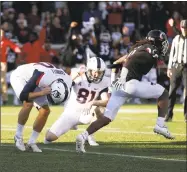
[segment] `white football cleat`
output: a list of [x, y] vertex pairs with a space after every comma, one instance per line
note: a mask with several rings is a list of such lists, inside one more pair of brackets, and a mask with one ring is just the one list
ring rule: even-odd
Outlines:
[[43, 150], [39, 149], [39, 147], [34, 143], [30, 144], [27, 144], [26, 147], [27, 150], [31, 150], [33, 152], [41, 153], [42, 151]]
[[155, 128], [153, 130], [154, 132], [163, 136], [168, 139], [174, 139], [175, 137], [170, 134], [172, 133], [169, 132], [167, 127], [166, 126], [160, 127], [160, 126], [156, 124]]
[[86, 141], [82, 135], [81, 134], [77, 136], [76, 141], [76, 151], [80, 153], [85, 153], [86, 152], [85, 149], [85, 141]]
[[15, 145], [19, 150], [24, 151], [26, 150], [24, 143], [22, 138], [20, 138], [15, 135], [14, 137]]
[[88, 142], [90, 146], [98, 146], [100, 145], [96, 142], [94, 137], [92, 136], [94, 135], [89, 135], [88, 138]]

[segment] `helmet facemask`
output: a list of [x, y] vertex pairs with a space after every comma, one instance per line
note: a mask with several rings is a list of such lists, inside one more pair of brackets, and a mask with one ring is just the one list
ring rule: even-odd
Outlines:
[[161, 55], [165, 56], [167, 52], [169, 47], [169, 43], [168, 40], [166, 40], [162, 42]]
[[99, 70], [95, 71], [95, 70], [88, 69], [86, 73], [86, 75], [89, 81], [93, 83], [97, 83], [96, 84], [102, 81], [103, 77], [105, 73], [105, 71], [101, 71]]

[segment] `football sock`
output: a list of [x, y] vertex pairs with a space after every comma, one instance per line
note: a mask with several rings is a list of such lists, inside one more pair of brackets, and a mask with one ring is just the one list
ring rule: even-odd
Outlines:
[[89, 135], [87, 131], [85, 131], [81, 134], [85, 140], [87, 140]]
[[157, 125], [160, 125], [158, 126], [163, 127], [165, 123], [165, 118], [161, 117], [158, 117], [157, 120]]
[[18, 123], [17, 126], [16, 135], [18, 138], [22, 138], [23, 135], [24, 125], [22, 125]]
[[36, 141], [40, 133], [33, 130], [33, 131], [30, 138], [28, 142], [28, 144], [32, 144], [37, 142]]

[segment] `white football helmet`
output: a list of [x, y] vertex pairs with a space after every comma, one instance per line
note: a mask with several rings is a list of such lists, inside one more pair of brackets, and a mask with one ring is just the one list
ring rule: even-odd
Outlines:
[[69, 90], [67, 84], [62, 80], [64, 79], [58, 79], [54, 81], [51, 85], [51, 93], [48, 97], [49, 101], [53, 104], [60, 104], [66, 101], [69, 96], [70, 88]]
[[106, 67], [105, 63], [101, 58], [97, 57], [94, 57], [90, 58], [87, 62], [86, 71], [85, 75], [86, 73], [87, 78], [90, 82], [97, 83], [101, 82], [101, 80], [102, 80], [105, 73]]

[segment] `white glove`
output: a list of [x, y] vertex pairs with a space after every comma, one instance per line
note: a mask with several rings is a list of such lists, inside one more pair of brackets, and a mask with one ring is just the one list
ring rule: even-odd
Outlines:
[[119, 78], [118, 78], [113, 82], [111, 86], [115, 88], [117, 90], [125, 90], [126, 77], [128, 73], [128, 69], [125, 67], [123, 67]]
[[[117, 78], [111, 85], [111, 87], [115, 89], [116, 90], [125, 90], [125, 86], [126, 80], [124, 80], [124, 79], [120, 77], [121, 78]], [[112, 90], [113, 90], [113, 89], [112, 88]]]

